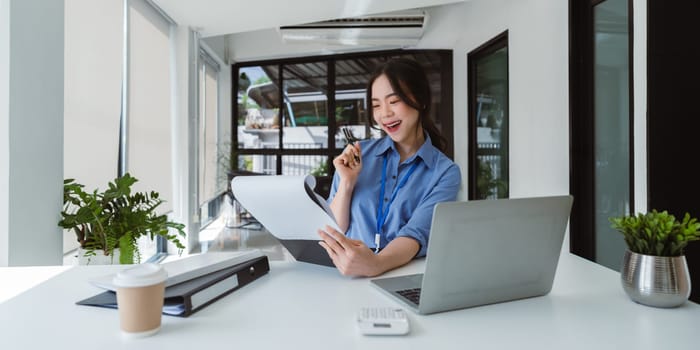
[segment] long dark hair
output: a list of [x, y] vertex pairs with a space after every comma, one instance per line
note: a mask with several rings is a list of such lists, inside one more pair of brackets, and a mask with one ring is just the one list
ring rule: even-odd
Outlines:
[[[379, 76], [384, 75], [387, 77], [395, 93], [400, 97], [402, 101], [418, 111], [422, 127], [429, 135], [433, 145], [442, 152], [445, 152], [446, 144], [446, 140], [442, 135], [433, 121], [430, 116], [430, 110], [432, 103], [432, 96], [429, 83], [425, 72], [420, 64], [414, 60], [403, 58], [392, 58], [375, 69], [368, 82], [367, 89], [367, 101], [371, 106], [372, 96], [372, 85]], [[373, 128], [378, 128], [374, 123], [373, 110], [367, 120], [368, 125]]]

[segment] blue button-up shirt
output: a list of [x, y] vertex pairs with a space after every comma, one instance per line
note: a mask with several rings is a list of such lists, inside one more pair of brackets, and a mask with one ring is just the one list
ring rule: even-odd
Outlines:
[[[394, 189], [413, 163], [419, 162], [417, 167], [404, 186], [398, 192], [389, 209], [382, 231], [380, 247], [385, 247], [389, 242], [398, 237], [411, 237], [421, 245], [417, 257], [426, 255], [434, 205], [439, 202], [455, 201], [461, 182], [461, 174], [458, 166], [431, 144], [430, 138], [426, 135], [426, 141], [414, 155], [399, 164], [400, 156], [393, 141], [387, 136], [377, 139], [360, 141], [362, 156], [362, 168], [353, 192], [350, 208], [349, 226], [345, 236], [363, 241], [370, 249], [375, 247], [374, 239], [377, 226], [377, 209], [379, 200], [384, 200], [384, 211]], [[384, 198], [379, 198], [381, 184], [383, 157], [387, 156], [387, 171]], [[336, 171], [328, 200], [329, 204], [336, 194], [340, 178]]]

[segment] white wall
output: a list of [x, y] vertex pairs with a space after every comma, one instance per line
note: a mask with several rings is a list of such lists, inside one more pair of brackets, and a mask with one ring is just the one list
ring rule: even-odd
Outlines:
[[[433, 14], [432, 20], [440, 23], [444, 30], [432, 32], [427, 39], [449, 46], [450, 36], [441, 32], [458, 33], [462, 34], [451, 47], [454, 51], [454, 123], [455, 161], [461, 166], [463, 177], [463, 188], [458, 197], [464, 201], [467, 197], [468, 165], [467, 54], [504, 31], [508, 30], [509, 110], [509, 197], [539, 196], [569, 193], [569, 160], [568, 3], [562, 0], [477, 0], [449, 9], [443, 8]], [[568, 232], [561, 251], [569, 251]]]
[[450, 19], [462, 25], [453, 29], [466, 34], [454, 45], [455, 107], [455, 146], [456, 160], [463, 169], [463, 173], [467, 172], [467, 110], [467, 53], [507, 29], [508, 33], [509, 75], [510, 197], [519, 197], [569, 193], [568, 29], [568, 6], [565, 0], [481, 0], [465, 4], [462, 9], [449, 12]]
[[9, 80], [10, 74], [10, 9], [9, 4], [10, 0], [0, 0], [0, 266], [7, 266], [9, 257], [9, 159], [9, 92], [10, 84]]
[[1, 189], [0, 194], [2, 226], [0, 264], [7, 265], [51, 265], [60, 264], [62, 260], [61, 231], [57, 225], [62, 204], [63, 142], [63, 124], [64, 2], [59, 0], [20, 0], [0, 3], [0, 16], [3, 20], [0, 25], [0, 57], [4, 57], [1, 62], [0, 69], [7, 78], [2, 80], [0, 122], [7, 126], [0, 151], [3, 168], [0, 178]]
[[228, 60], [227, 44], [226, 36], [215, 36], [217, 37], [202, 38], [201, 41], [205, 43], [205, 45], [211, 55], [212, 53], [215, 58], [221, 59], [221, 63], [228, 65], [227, 59]]
[[647, 142], [646, 138], [647, 128], [647, 28], [647, 0], [632, 0], [633, 6], [633, 76], [634, 126], [634, 201], [634, 207], [637, 212], [646, 212], [648, 208], [647, 197]]

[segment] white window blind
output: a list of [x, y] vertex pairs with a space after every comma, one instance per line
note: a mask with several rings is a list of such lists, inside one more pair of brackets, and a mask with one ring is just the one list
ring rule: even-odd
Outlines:
[[[85, 185], [88, 193], [97, 188], [106, 189], [107, 183], [117, 177], [119, 126], [121, 107], [121, 90], [123, 50], [123, 1], [103, 0], [71, 0], [65, 2], [64, 101], [64, 178], [73, 178], [80, 183]], [[64, 252], [68, 252], [78, 247], [74, 231], [64, 233]]]
[[214, 198], [220, 192], [224, 190], [217, 180], [218, 151], [217, 153], [218, 133], [218, 69], [202, 56], [200, 60], [199, 79], [199, 108], [200, 112], [199, 123], [199, 200], [200, 206]]
[[131, 0], [129, 12], [129, 102], [127, 146], [128, 144], [127, 171], [139, 180], [134, 186], [134, 191], [157, 191], [165, 202], [160, 208], [159, 213], [170, 212], [173, 208], [172, 183], [172, 144], [171, 140], [172, 128], [170, 84], [170, 52], [169, 23], [157, 12], [143, 0]]
[[113, 180], [117, 175], [118, 145], [119, 131], [122, 60], [122, 40], [123, 36], [122, 15], [122, 2], [106, 0], [73, 0], [65, 2], [64, 119], [64, 178], [74, 178], [80, 183], [84, 184], [89, 192], [96, 188], [105, 189], [108, 181]]

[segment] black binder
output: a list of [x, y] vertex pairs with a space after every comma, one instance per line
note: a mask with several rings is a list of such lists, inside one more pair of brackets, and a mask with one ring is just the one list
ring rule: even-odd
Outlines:
[[[206, 306], [266, 274], [270, 270], [267, 256], [262, 256], [239, 264], [170, 286], [165, 289], [165, 297], [163, 309], [163, 315], [186, 317]], [[116, 292], [107, 291], [94, 296], [77, 302], [78, 305], [96, 306], [110, 308], [117, 308]]]

